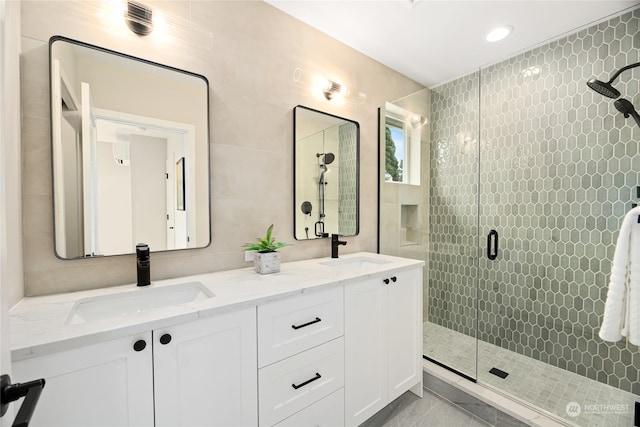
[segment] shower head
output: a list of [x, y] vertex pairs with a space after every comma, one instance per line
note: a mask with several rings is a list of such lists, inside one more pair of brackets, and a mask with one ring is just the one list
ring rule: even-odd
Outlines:
[[614, 106], [619, 112], [623, 113], [624, 117], [627, 118], [630, 116], [633, 118], [638, 126], [640, 126], [640, 116], [635, 109], [633, 105], [628, 99], [620, 98], [614, 102]]
[[322, 156], [323, 156], [323, 163], [324, 165], [331, 164], [335, 159], [335, 155], [332, 153], [317, 153], [316, 156], [318, 158]]
[[621, 95], [619, 91], [613, 88], [612, 84], [619, 75], [625, 71], [636, 67], [640, 66], [640, 62], [628, 65], [615, 72], [611, 78], [606, 83], [596, 79], [591, 79], [586, 83], [590, 88], [600, 94], [608, 97], [614, 99], [618, 98]]
[[608, 82], [606, 83], [596, 79], [591, 79], [586, 83], [590, 88], [600, 94], [613, 99], [620, 97], [620, 92], [616, 89]]

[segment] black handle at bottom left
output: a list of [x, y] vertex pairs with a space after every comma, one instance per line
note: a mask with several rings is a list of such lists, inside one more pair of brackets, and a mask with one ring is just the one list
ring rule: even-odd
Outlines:
[[24, 383], [11, 384], [11, 378], [7, 375], [0, 376], [0, 395], [2, 403], [0, 410], [0, 416], [2, 416], [7, 412], [8, 404], [25, 396], [25, 398], [11, 427], [28, 427], [38, 402], [40, 396], [45, 385], [45, 379], [40, 379]]

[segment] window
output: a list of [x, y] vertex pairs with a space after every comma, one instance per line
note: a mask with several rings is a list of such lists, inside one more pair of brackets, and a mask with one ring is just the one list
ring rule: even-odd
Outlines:
[[385, 181], [391, 183], [399, 183], [413, 185], [421, 185], [421, 155], [422, 133], [427, 131], [423, 126], [428, 122], [424, 116], [417, 114], [390, 103], [386, 103], [385, 110]]
[[407, 175], [404, 171], [406, 163], [407, 143], [406, 131], [404, 122], [393, 117], [387, 116], [385, 123], [385, 181], [402, 182], [406, 182]]

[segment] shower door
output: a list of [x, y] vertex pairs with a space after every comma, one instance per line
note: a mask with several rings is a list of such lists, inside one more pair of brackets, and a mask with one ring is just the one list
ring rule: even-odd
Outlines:
[[[637, 30], [640, 20], [640, 8], [481, 70], [480, 87], [479, 251], [478, 288], [478, 380], [579, 425], [632, 425], [634, 401], [640, 401], [640, 351], [624, 339], [616, 343], [604, 342], [599, 336], [615, 245], [623, 217], [640, 199], [640, 128], [634, 120], [618, 112], [613, 100], [590, 89], [586, 83], [592, 77], [607, 80], [616, 70], [640, 60], [640, 41]], [[639, 106], [640, 67], [625, 72], [614, 84], [624, 97]], [[491, 230], [497, 231], [498, 247], [496, 259], [487, 258], [487, 237]]]

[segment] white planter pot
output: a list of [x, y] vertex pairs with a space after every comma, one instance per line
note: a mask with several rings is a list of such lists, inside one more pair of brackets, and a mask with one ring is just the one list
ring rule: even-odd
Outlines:
[[256, 252], [254, 259], [254, 267], [256, 272], [260, 274], [266, 274], [275, 273], [280, 271], [280, 266], [281, 254], [278, 252], [274, 252], [264, 253]]

